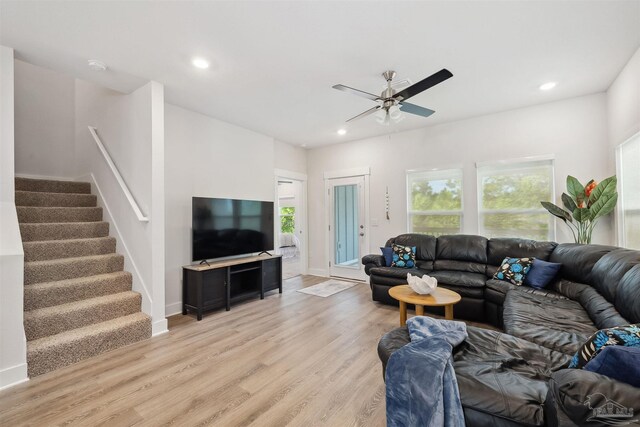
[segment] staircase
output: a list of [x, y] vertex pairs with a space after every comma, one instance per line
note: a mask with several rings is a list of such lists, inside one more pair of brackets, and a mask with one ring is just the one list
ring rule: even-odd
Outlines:
[[132, 291], [132, 275], [124, 270], [124, 257], [115, 253], [116, 239], [108, 236], [109, 224], [102, 221], [102, 208], [97, 207], [97, 197], [91, 194], [90, 183], [15, 178], [15, 201], [24, 249], [24, 324], [27, 343], [28, 374], [33, 377], [122, 346], [151, 337], [151, 318], [141, 311], [141, 294]]

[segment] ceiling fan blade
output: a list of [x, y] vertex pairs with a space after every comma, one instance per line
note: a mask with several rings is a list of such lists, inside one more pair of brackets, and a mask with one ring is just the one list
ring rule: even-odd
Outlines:
[[428, 117], [436, 111], [426, 108], [413, 104], [405, 102], [400, 102], [399, 109], [404, 112], [424, 117]]
[[381, 98], [379, 96], [353, 88], [344, 85], [339, 84], [337, 85], [331, 86], [335, 89], [354, 94], [371, 100], [376, 101]]
[[374, 113], [381, 108], [379, 105], [368, 110], [347, 120], [347, 122], [353, 121], [361, 118]]
[[453, 76], [451, 72], [446, 69], [443, 69], [430, 76], [401, 91], [394, 95], [394, 98], [400, 101], [406, 100], [438, 84], [444, 81]]

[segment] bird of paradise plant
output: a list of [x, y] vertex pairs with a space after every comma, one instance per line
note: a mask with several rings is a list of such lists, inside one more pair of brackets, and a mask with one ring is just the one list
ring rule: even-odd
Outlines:
[[584, 187], [574, 176], [567, 176], [567, 193], [563, 193], [561, 197], [564, 209], [550, 202], [541, 202], [542, 206], [553, 215], [561, 219], [570, 229], [576, 243], [587, 244], [591, 243], [592, 232], [599, 219], [611, 213], [616, 206], [618, 195], [616, 190], [617, 180], [616, 176], [611, 176], [598, 183], [591, 179]]

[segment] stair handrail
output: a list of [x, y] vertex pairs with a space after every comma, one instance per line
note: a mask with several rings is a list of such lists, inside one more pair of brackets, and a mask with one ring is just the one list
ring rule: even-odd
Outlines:
[[101, 140], [97, 133], [97, 129], [92, 126], [88, 126], [89, 130], [95, 141], [103, 157], [106, 162], [124, 194], [140, 222], [148, 222], [149, 218], [143, 214], [139, 206], [123, 178]]

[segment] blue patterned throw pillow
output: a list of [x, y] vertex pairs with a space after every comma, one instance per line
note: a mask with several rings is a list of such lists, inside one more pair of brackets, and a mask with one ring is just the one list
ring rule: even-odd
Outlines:
[[571, 362], [568, 368], [582, 368], [591, 360], [602, 351], [603, 347], [617, 345], [629, 347], [640, 347], [640, 324], [632, 324], [627, 326], [622, 326], [599, 330], [590, 337], [585, 344], [583, 344], [573, 357]]
[[415, 268], [415, 247], [397, 245], [393, 243], [392, 247], [393, 253], [391, 266], [401, 268]]
[[522, 285], [526, 275], [530, 269], [533, 262], [534, 258], [514, 258], [506, 257], [499, 268], [494, 275], [493, 278], [499, 280], [506, 281], [518, 286]]

